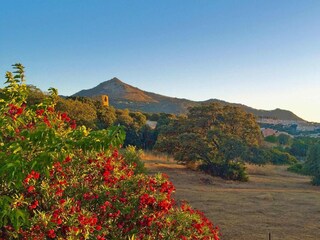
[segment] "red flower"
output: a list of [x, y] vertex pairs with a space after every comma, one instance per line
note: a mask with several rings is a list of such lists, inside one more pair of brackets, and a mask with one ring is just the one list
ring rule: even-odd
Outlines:
[[161, 209], [165, 211], [169, 211], [167, 210], [171, 209], [172, 205], [170, 201], [166, 200], [163, 200], [159, 202], [158, 205], [160, 208]]
[[142, 208], [148, 205], [153, 205], [156, 201], [156, 199], [152, 196], [151, 196], [146, 193], [141, 196], [140, 197], [140, 208]]
[[27, 190], [30, 194], [31, 193], [35, 190], [35, 187], [33, 186], [29, 186]]
[[36, 115], [38, 116], [42, 116], [44, 112], [44, 109], [39, 109], [37, 110], [36, 111]]
[[47, 232], [47, 236], [50, 238], [55, 238], [56, 236], [55, 231], [52, 229]]
[[51, 124], [48, 118], [45, 116], [43, 119], [44, 123], [49, 127], [51, 127]]
[[66, 114], [65, 112], [61, 114], [61, 119], [64, 121], [69, 122], [70, 120], [70, 119], [67, 114], [67, 112]]
[[63, 193], [63, 190], [59, 188], [58, 188], [55, 194], [57, 196], [62, 197]]
[[29, 173], [25, 179], [24, 178], [24, 183], [27, 184], [29, 183], [30, 179], [35, 179], [35, 180], [39, 179], [40, 175], [39, 173], [34, 171], [33, 169], [30, 174]]
[[32, 210], [36, 208], [37, 208], [38, 204], [38, 200], [35, 200], [29, 207], [30, 210]]
[[10, 107], [8, 111], [9, 116], [12, 117], [13, 120], [16, 120], [16, 117], [22, 114], [24, 109], [23, 107], [18, 107], [13, 104], [9, 104], [9, 108]]
[[69, 156], [68, 156], [64, 159], [63, 163], [67, 163], [71, 161], [71, 157]]
[[76, 121], [74, 120], [72, 120], [70, 124], [70, 126], [72, 129], [76, 129]]
[[67, 201], [64, 199], [62, 199], [59, 201], [60, 205], [62, 205]]
[[48, 112], [53, 113], [54, 112], [54, 108], [52, 107], [48, 107], [47, 110]]
[[40, 175], [39, 173], [34, 171], [33, 169], [31, 172], [33, 178], [35, 179], [39, 179]]

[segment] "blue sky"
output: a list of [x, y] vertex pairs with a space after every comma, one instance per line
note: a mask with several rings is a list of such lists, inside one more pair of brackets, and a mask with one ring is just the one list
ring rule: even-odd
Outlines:
[[63, 0], [58, 1], [40, 0], [0, 0], [0, 71], [3, 76], [13, 63], [20, 62], [25, 65], [27, 73], [27, 82], [45, 90], [51, 87], [58, 88], [60, 94], [70, 95], [80, 90], [91, 88], [104, 81], [117, 77], [129, 84], [145, 90], [174, 97], [202, 100], [216, 98], [268, 110], [277, 108], [288, 109], [307, 120], [320, 122], [320, 1], [300, 0], [264, 0], [210, 0], [176, 0], [146, 1]]

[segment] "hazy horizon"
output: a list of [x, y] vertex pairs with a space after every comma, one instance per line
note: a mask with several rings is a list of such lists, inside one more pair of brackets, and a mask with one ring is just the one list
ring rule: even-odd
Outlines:
[[32, 84], [43, 90], [53, 87], [58, 88], [60, 95], [71, 95], [83, 89], [89, 89], [104, 81], [117, 77], [126, 83], [144, 90], [168, 96], [200, 101], [215, 98], [230, 102], [244, 104], [258, 109], [271, 110], [277, 108], [289, 110], [307, 121], [320, 122], [320, 30], [319, 1], [287, 1], [255, 1], [251, 0], [235, 1], [162, 1], [158, 2], [144, 1], [72, 1], [9, 1], [3, 0], [0, 18], [0, 29], [4, 37], [0, 38], [0, 71], [3, 76], [13, 63], [20, 62], [26, 67], [27, 83]]

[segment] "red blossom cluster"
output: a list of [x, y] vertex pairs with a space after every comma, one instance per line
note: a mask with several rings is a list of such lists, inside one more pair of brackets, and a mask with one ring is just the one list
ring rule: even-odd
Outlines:
[[6, 112], [6, 115], [11, 117], [14, 120], [16, 120], [18, 116], [22, 114], [26, 106], [25, 104], [22, 104], [20, 107], [15, 105], [16, 104], [8, 104], [8, 108], [9, 107], [7, 114]]
[[24, 183], [27, 184], [28, 184], [31, 179], [38, 180], [40, 176], [40, 173], [37, 172], [33, 170], [27, 175], [28, 176], [24, 179]]
[[[69, 117], [67, 113], [61, 113], [55, 112], [55, 108], [51, 106], [47, 106], [49, 107], [36, 109], [35, 112], [35, 119], [22, 125], [21, 125], [14, 130], [18, 133], [24, 129], [33, 129], [36, 127], [37, 123], [42, 123], [46, 124], [46, 126], [50, 128], [54, 126], [60, 128], [66, 125], [70, 127], [72, 130], [76, 129], [77, 125], [75, 120], [73, 120]], [[13, 121], [17, 121], [18, 117], [23, 115], [25, 113], [26, 105], [24, 102], [21, 106], [18, 106], [14, 104], [8, 104], [8, 109], [6, 114], [5, 112], [5, 115], [10, 117]]]
[[76, 128], [76, 122], [75, 120], [71, 120], [71, 119], [68, 115], [67, 113], [61, 113], [60, 115], [60, 119], [65, 122], [70, 124], [70, 126], [73, 130], [74, 129]]
[[[68, 156], [61, 162], [55, 162], [51, 169], [49, 178], [41, 178], [39, 173], [31, 171], [24, 180], [25, 188], [25, 199], [29, 202], [28, 209], [32, 217], [30, 229], [20, 229], [19, 233], [20, 239], [38, 239], [39, 236], [50, 239], [72, 237], [84, 240], [86, 235], [96, 239], [124, 239], [133, 235], [137, 239], [166, 239], [173, 236], [177, 239], [219, 239], [218, 230], [202, 213], [194, 210], [184, 204], [180, 207], [175, 206], [174, 200], [171, 196], [174, 191], [174, 186], [165, 175], [160, 174], [154, 177], [133, 174], [134, 166], [128, 164], [116, 149], [110, 155], [102, 153], [87, 159], [81, 151], [72, 157]], [[31, 192], [29, 187], [33, 187]]]

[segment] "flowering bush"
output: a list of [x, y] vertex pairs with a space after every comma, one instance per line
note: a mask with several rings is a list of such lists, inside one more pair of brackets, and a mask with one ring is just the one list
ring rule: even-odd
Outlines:
[[122, 128], [115, 128], [103, 131], [94, 132], [82, 127], [76, 127], [76, 123], [70, 119], [66, 113], [55, 112], [54, 108], [57, 91], [51, 88], [51, 95], [42, 103], [34, 107], [27, 107], [25, 101], [27, 94], [27, 90], [24, 80], [23, 65], [15, 64], [16, 74], [7, 73], [7, 87], [1, 91], [0, 106], [0, 141], [0, 239], [160, 239], [219, 239], [218, 229], [201, 213], [192, 209], [186, 204], [176, 205], [171, 195], [175, 188], [166, 176], [159, 174], [151, 177], [136, 171], [137, 165], [136, 161], [127, 161], [117, 150], [124, 138]]

